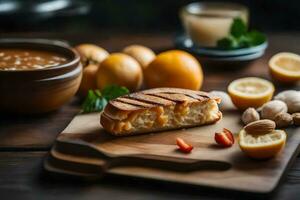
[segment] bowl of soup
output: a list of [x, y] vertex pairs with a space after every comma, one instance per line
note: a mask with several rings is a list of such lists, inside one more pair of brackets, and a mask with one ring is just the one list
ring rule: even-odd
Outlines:
[[29, 114], [49, 112], [57, 109], [70, 100], [76, 93], [80, 84], [82, 73], [82, 68], [79, 55], [65, 43], [60, 41], [40, 39], [0, 39], [0, 112], [16, 113]]

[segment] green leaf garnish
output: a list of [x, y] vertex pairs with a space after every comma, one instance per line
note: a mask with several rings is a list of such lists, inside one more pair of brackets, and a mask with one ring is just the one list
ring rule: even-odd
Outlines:
[[232, 49], [244, 48], [256, 46], [261, 44], [265, 42], [266, 40], [266, 36], [262, 33], [254, 30], [250, 31], [247, 30], [247, 27], [243, 20], [239, 18], [235, 18], [232, 23], [229, 36], [221, 39], [217, 41], [217, 47], [223, 49], [229, 50]]
[[249, 32], [246, 34], [246, 38], [247, 37], [249, 38], [249, 42], [251, 45], [252, 46], [256, 46], [260, 44], [261, 44], [266, 41], [266, 36], [262, 33], [254, 30]]
[[113, 85], [105, 87], [102, 91], [102, 95], [106, 100], [107, 98], [107, 101], [114, 99], [118, 97], [129, 93], [129, 90], [125, 87], [121, 87], [116, 85]]
[[89, 90], [88, 94], [84, 101], [82, 105], [82, 113], [98, 112], [102, 111], [106, 105], [108, 101], [114, 99], [118, 97], [129, 93], [129, 91], [126, 87], [122, 87], [114, 85], [112, 85], [104, 88], [102, 91], [98, 90]]
[[224, 49], [230, 49], [236, 47], [237, 47], [238, 44], [235, 38], [231, 37], [228, 37], [224, 38], [218, 41], [217, 44], [218, 47]]
[[235, 18], [233, 21], [232, 25], [231, 26], [230, 33], [233, 37], [237, 38], [242, 36], [243, 35], [247, 33], [247, 27], [243, 20], [239, 18]]

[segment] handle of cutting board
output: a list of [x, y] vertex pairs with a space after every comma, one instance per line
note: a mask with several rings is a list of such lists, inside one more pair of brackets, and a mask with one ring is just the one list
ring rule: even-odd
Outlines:
[[125, 155], [114, 157], [110, 155], [105, 154], [98, 149], [85, 145], [80, 145], [78, 142], [75, 147], [73, 143], [65, 142], [64, 141], [63, 145], [55, 145], [57, 150], [66, 154], [72, 155], [75, 151], [77, 156], [83, 155], [82, 156], [83, 159], [85, 155], [89, 155], [94, 158], [101, 159], [104, 161], [102, 164], [97, 163], [99, 172], [103, 172], [104, 173], [108, 170], [114, 167], [121, 166], [140, 166], [147, 167], [160, 168], [168, 170], [179, 171], [207, 170], [226, 170], [230, 168], [231, 164], [222, 161], [206, 160], [195, 159], [178, 157], [166, 156], [154, 154], [135, 154]]
[[101, 169], [106, 169], [121, 166], [140, 166], [157, 168], [170, 170], [177, 171], [182, 171], [205, 170], [227, 170], [231, 168], [231, 164], [226, 162], [221, 161], [207, 160], [201, 160], [188, 158], [184, 158], [167, 156], [160, 155], [142, 154], [131, 154], [131, 155], [116, 157], [112, 159], [108, 160], [106, 167]]
[[193, 164], [197, 162], [199, 162], [199, 160], [195, 159], [188, 158], [184, 158], [171, 156], [158, 155], [152, 154], [134, 154], [129, 156], [136, 159], [158, 160], [157, 161], [171, 162], [183, 164]]

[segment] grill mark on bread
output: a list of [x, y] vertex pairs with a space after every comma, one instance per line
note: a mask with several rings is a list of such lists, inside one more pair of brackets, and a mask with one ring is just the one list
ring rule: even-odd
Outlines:
[[174, 105], [178, 103], [190, 102], [203, 101], [210, 99], [209, 95], [204, 92], [196, 91], [186, 91], [181, 89], [175, 88], [171, 88], [171, 90], [166, 88], [160, 89], [152, 89], [140, 92], [141, 93], [135, 93], [123, 96], [116, 99], [110, 102], [111, 105], [121, 110], [137, 110], [141, 109], [152, 108], [159, 105], [160, 106]]
[[189, 102], [194, 102], [199, 100], [186, 96], [188, 95], [175, 93], [170, 94], [172, 93], [159, 93], [155, 94], [147, 94], [149, 95], [162, 98], [168, 100], [178, 103]]
[[190, 93], [188, 94], [184, 94], [187, 96], [201, 102], [202, 101], [208, 100], [210, 98], [206, 96], [200, 96], [194, 93]]
[[155, 105], [143, 102], [142, 101], [129, 98], [126, 96], [122, 96], [124, 97], [120, 97], [116, 99], [115, 100], [120, 102], [136, 106], [139, 106], [143, 108], [151, 108], [157, 106]]
[[161, 98], [161, 97], [154, 96], [142, 93], [134, 93], [127, 96], [127, 97], [132, 99], [147, 103], [151, 104], [155, 106], [160, 105], [158, 106], [162, 106], [175, 105], [176, 103], [176, 102]]
[[102, 117], [106, 118], [108, 120], [114, 120], [111, 116], [107, 115], [104, 111], [101, 116]]
[[[181, 103], [188, 102], [192, 103], [195, 102], [202, 102], [207, 101], [211, 98], [210, 97], [202, 96], [200, 96], [196, 94], [190, 93], [192, 94], [172, 93], [162, 93], [154, 94], [150, 93], [152, 94], [147, 94], [150, 95], [160, 97], [165, 99], [173, 101], [177, 103]], [[183, 95], [185, 96], [184, 99], [180, 99], [178, 95]]]
[[155, 89], [151, 89], [143, 91], [142, 92], [142, 93], [147, 94], [154, 94], [161, 93], [178, 94], [184, 94], [186, 95], [195, 94], [208, 98], [210, 97], [210, 94], [207, 93], [202, 91], [190, 90], [187, 91], [186, 89], [174, 88], [157, 88]]
[[211, 96], [204, 94], [196, 94], [197, 96], [205, 98], [211, 98]]
[[[114, 135], [130, 135], [152, 131], [167, 130], [182, 127], [191, 127], [215, 122], [221, 118], [221, 114], [209, 114], [209, 117], [203, 117], [198, 119], [198, 114], [194, 112], [190, 112], [190, 108], [198, 109], [200, 112], [209, 113], [209, 109], [214, 109], [214, 112], [218, 111], [216, 104], [219, 98], [214, 97], [204, 92], [189, 90], [174, 88], [157, 88], [122, 96], [110, 101], [105, 108], [100, 119], [102, 126], [109, 132]], [[210, 105], [214, 107], [200, 107], [211, 101]], [[189, 118], [195, 116], [194, 120]], [[191, 107], [195, 105], [197, 107]], [[173, 118], [178, 120], [172, 120]]]
[[174, 105], [178, 103], [187, 103], [201, 101], [199, 102], [206, 101], [211, 99], [210, 95], [204, 92], [198, 91], [193, 91], [191, 90], [187, 91], [183, 89], [175, 88], [159, 88], [157, 89], [152, 89], [144, 91], [123, 96], [109, 102], [110, 105], [118, 109], [130, 111], [131, 110], [137, 110], [151, 108], [158, 106]]
[[112, 100], [107, 104], [110, 105], [118, 109], [123, 110], [138, 110], [142, 108], [141, 106], [133, 105], [127, 103], [116, 101], [118, 100]]
[[142, 93], [151, 95], [164, 94], [183, 94], [192, 98], [196, 99], [200, 101], [204, 101], [213, 97], [209, 94], [205, 92], [200, 91], [188, 90], [188, 91], [184, 89], [176, 88], [155, 88], [157, 89], [152, 89], [144, 91], [142, 91]]

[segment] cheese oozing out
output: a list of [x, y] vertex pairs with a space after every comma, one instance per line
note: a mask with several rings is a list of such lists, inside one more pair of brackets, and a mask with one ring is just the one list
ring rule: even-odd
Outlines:
[[167, 106], [160, 106], [149, 109], [144, 109], [134, 113], [130, 114], [127, 118], [120, 121], [115, 122], [111, 128], [115, 133], [115, 134], [122, 133], [123, 136], [127, 131], [128, 135], [135, 133], [142, 132], [146, 132], [147, 130], [156, 131], [180, 128], [189, 127], [212, 123], [220, 118], [220, 114], [216, 100], [211, 99], [206, 102], [193, 102], [185, 104], [185, 103]]

